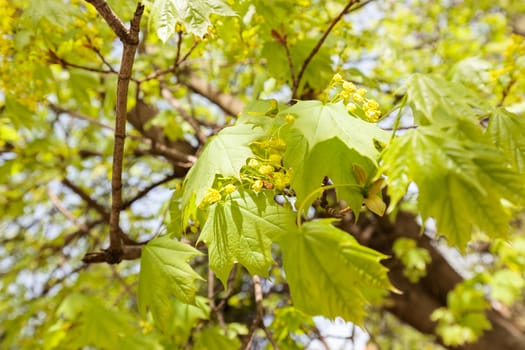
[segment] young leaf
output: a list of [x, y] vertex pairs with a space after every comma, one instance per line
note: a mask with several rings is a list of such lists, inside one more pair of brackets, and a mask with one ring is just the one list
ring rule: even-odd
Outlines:
[[395, 140], [384, 155], [383, 168], [388, 177], [389, 191], [392, 196], [392, 206], [401, 198], [409, 182], [414, 180], [419, 190], [418, 204], [423, 218], [434, 217], [437, 222], [438, 232], [449, 239], [450, 244], [456, 244], [463, 248], [470, 239], [472, 224], [495, 238], [507, 233], [509, 214], [502, 204], [501, 198], [520, 203], [525, 197], [525, 184], [523, 178], [506, 164], [501, 162], [502, 155], [496, 148], [485, 143], [455, 139], [448, 131], [427, 127], [421, 127], [416, 130], [412, 130]]
[[[374, 144], [374, 140], [384, 143], [389, 141], [389, 134], [374, 125], [350, 116], [342, 102], [324, 104], [319, 101], [299, 101], [297, 104], [281, 112], [281, 116], [290, 114], [296, 117], [292, 126], [288, 131], [283, 133], [283, 137], [288, 145], [294, 145], [287, 148], [284, 160], [285, 166], [291, 167], [296, 174], [292, 180], [292, 187], [296, 192], [299, 204], [314, 188], [318, 187], [324, 176], [333, 177], [334, 184], [356, 184], [356, 176], [352, 168], [356, 165], [365, 170], [366, 175], [369, 179], [375, 175], [376, 161], [379, 153]], [[359, 212], [362, 196], [350, 189], [342, 187], [339, 192], [346, 194], [343, 198], [349, 201], [354, 211]], [[338, 158], [338, 162], [333, 161]]]
[[207, 189], [212, 187], [216, 175], [220, 174], [225, 177], [233, 176], [238, 178], [241, 168], [246, 164], [246, 160], [253, 155], [250, 144], [265, 135], [265, 130], [260, 127], [256, 127], [252, 125], [238, 122], [235, 126], [225, 128], [208, 142], [195, 165], [190, 170], [186, 178], [181, 202], [184, 207], [183, 223], [186, 224], [188, 217], [194, 214], [195, 209], [201, 202]]
[[379, 261], [387, 257], [369, 248], [362, 246], [349, 234], [333, 226], [334, 220], [324, 219], [304, 223], [302, 227], [278, 238], [278, 242], [283, 252], [283, 265], [295, 307], [311, 315], [321, 315], [331, 318], [340, 317], [357, 324], [362, 324], [366, 312], [364, 307], [369, 302], [378, 300], [382, 294], [392, 288], [387, 276], [387, 270]]
[[459, 119], [465, 119], [474, 121], [488, 109], [487, 103], [464, 86], [458, 83], [449, 82], [441, 78], [434, 76], [419, 74], [420, 73], [411, 75], [406, 84], [407, 96], [407, 101], [413, 111], [416, 124], [423, 126], [436, 123], [443, 124], [449, 122], [455, 122]]
[[225, 203], [218, 203], [210, 208], [209, 216], [203, 228], [199, 240], [205, 242], [209, 249], [209, 255], [210, 265], [222, 282], [226, 285], [227, 278], [235, 262], [244, 265], [253, 274], [267, 275], [269, 267], [273, 262], [270, 248], [271, 248], [272, 239], [295, 228], [295, 215], [291, 212], [278, 205], [262, 193], [247, 192], [234, 192]]
[[172, 240], [166, 237], [162, 237], [151, 241], [143, 248], [141, 260], [141, 268], [139, 276], [138, 297], [139, 309], [142, 315], [145, 315], [148, 309], [152, 312], [153, 318], [160, 329], [166, 329], [172, 307], [172, 296], [184, 303], [191, 304], [195, 304], [195, 294], [197, 290], [195, 283], [196, 280], [202, 279], [191, 267], [188, 263], [189, 260], [202, 254], [198, 251], [190, 246], [177, 241]]
[[495, 145], [504, 152], [510, 162], [520, 173], [525, 174], [525, 119], [515, 114], [510, 112], [504, 108], [497, 108], [491, 116], [487, 130], [487, 131]]
[[212, 25], [209, 18], [211, 14], [225, 16], [236, 16], [236, 13], [226, 4], [221, 0], [192, 0], [188, 1], [184, 0], [155, 0], [152, 6], [149, 23], [150, 26], [164, 43], [175, 33], [175, 26], [177, 22], [183, 24], [188, 32], [200, 37], [202, 37], [207, 33], [208, 27]]

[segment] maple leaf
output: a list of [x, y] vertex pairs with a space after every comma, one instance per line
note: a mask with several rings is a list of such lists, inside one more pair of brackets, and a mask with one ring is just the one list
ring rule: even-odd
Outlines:
[[175, 32], [177, 23], [183, 24], [188, 32], [200, 37], [202, 37], [206, 34], [211, 23], [209, 18], [211, 14], [225, 16], [236, 16], [236, 13], [226, 4], [220, 0], [209, 0], [205, 1], [201, 0], [155, 0], [152, 6], [150, 16], [149, 25], [157, 34], [164, 44]]
[[251, 274], [268, 275], [268, 270], [273, 261], [271, 250], [272, 239], [295, 227], [295, 215], [290, 211], [278, 205], [263, 193], [257, 194], [251, 191], [234, 192], [225, 203], [218, 203], [211, 207], [208, 218], [202, 229], [199, 240], [205, 242], [209, 249], [210, 266], [225, 285], [234, 263], [239, 263], [246, 267]]
[[433, 216], [436, 220], [438, 233], [446, 236], [451, 244], [456, 244], [463, 249], [471, 236], [472, 226], [476, 226], [493, 237], [498, 237], [508, 230], [509, 211], [504, 207], [501, 200], [505, 199], [519, 204], [525, 197], [525, 184], [521, 175], [515, 171], [507, 164], [501, 162], [502, 154], [499, 150], [482, 140], [458, 139], [453, 135], [456, 131], [450, 131], [433, 127], [420, 127], [396, 139], [384, 154], [382, 168], [387, 175], [392, 207], [400, 200], [410, 182], [414, 181], [419, 188], [418, 205], [424, 220]]
[[324, 176], [328, 176], [337, 185], [341, 185], [338, 191], [342, 198], [346, 200], [354, 212], [359, 213], [363, 196], [361, 189], [357, 185], [360, 181], [352, 169], [356, 167], [364, 170], [364, 179], [369, 182], [376, 174], [379, 152], [374, 141], [381, 143], [387, 143], [390, 135], [375, 125], [353, 117], [349, 115], [345, 107], [341, 102], [324, 104], [319, 101], [299, 101], [297, 104], [281, 112], [281, 116], [290, 114], [295, 117], [294, 122], [287, 131], [282, 134], [288, 146], [284, 159], [285, 166], [292, 168], [294, 174], [291, 184], [297, 195], [299, 203], [314, 190], [319, 188]]
[[161, 237], [151, 241], [143, 248], [141, 259], [141, 267], [139, 276], [138, 295], [139, 310], [144, 316], [149, 308], [157, 325], [162, 329], [167, 329], [171, 310], [173, 309], [172, 296], [187, 304], [194, 304], [196, 291], [195, 280], [202, 280], [201, 276], [192, 269], [188, 262], [191, 259], [202, 254], [191, 246], [165, 237]]
[[357, 324], [361, 324], [366, 313], [365, 306], [368, 302], [376, 301], [392, 287], [387, 276], [387, 269], [379, 262], [387, 256], [369, 248], [362, 246], [349, 234], [333, 226], [334, 219], [324, 219], [306, 222], [299, 228], [284, 235], [279, 236], [277, 240], [283, 251], [283, 265], [294, 305], [299, 309], [311, 315], [321, 315], [331, 318], [340, 317]]

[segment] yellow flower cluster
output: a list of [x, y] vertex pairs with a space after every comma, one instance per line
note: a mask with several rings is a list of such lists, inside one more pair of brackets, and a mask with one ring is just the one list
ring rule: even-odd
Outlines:
[[212, 204], [217, 202], [222, 198], [220, 193], [221, 192], [216, 189], [212, 188], [208, 188], [205, 193], [203, 200], [203, 203], [208, 204]]
[[347, 109], [350, 113], [359, 115], [358, 110], [360, 109], [365, 118], [369, 121], [374, 122], [378, 121], [381, 116], [381, 112], [379, 108], [379, 104], [374, 100], [365, 97], [367, 90], [363, 88], [357, 88], [355, 84], [352, 82], [344, 80], [342, 76], [338, 73], [333, 76], [333, 77], [328, 89], [335, 89], [336, 93], [332, 97], [331, 102], [343, 101]]
[[512, 34], [510, 38], [510, 42], [505, 49], [503, 53], [503, 65], [502, 67], [491, 72], [491, 77], [495, 80], [506, 75], [510, 73], [511, 74], [515, 71], [519, 71], [516, 66], [516, 62], [519, 62], [519, 58], [525, 56], [525, 39], [521, 36], [514, 34]]
[[[253, 144], [252, 148], [254, 151], [255, 157], [248, 160], [247, 165], [243, 170], [243, 178], [249, 183], [252, 190], [258, 192], [264, 189], [274, 189], [281, 191], [290, 186], [290, 171], [285, 169], [282, 164], [282, 156], [286, 148], [285, 141], [278, 137], [269, 137]], [[290, 115], [284, 118], [286, 119], [295, 118]]]

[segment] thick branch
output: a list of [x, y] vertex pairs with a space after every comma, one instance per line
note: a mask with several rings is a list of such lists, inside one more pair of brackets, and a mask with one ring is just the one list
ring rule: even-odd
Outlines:
[[244, 106], [243, 102], [238, 99], [230, 94], [222, 93], [220, 90], [213, 86], [207, 81], [203, 79], [198, 78], [192, 75], [187, 81], [182, 81], [182, 84], [186, 85], [189, 89], [198, 94], [204, 97], [215, 104], [219, 107], [226, 113], [230, 115], [235, 116], [242, 112]]
[[175, 98], [171, 92], [166, 86], [165, 82], [161, 81], [160, 83], [162, 95], [166, 100], [180, 115], [185, 121], [191, 125], [195, 132], [195, 135], [201, 144], [204, 144], [207, 138], [205, 134], [203, 133], [199, 124], [192, 116], [188, 114], [179, 101]]
[[[133, 35], [126, 27], [123, 23], [113, 11], [110, 7], [105, 0], [85, 0], [96, 8], [97, 12], [101, 15], [110, 27], [123, 43], [134, 43], [138, 39], [133, 37]], [[135, 15], [135, 17], [140, 9], [139, 22], [143, 11], [143, 7], [139, 2]]]
[[[144, 8], [143, 4], [139, 3], [131, 23], [129, 32], [126, 31], [126, 37], [119, 36], [124, 43], [120, 70], [117, 84], [116, 115], [114, 139], [112, 176], [112, 200], [110, 218], [110, 239], [109, 256], [117, 258], [115, 262], [119, 262], [122, 251], [122, 242], [119, 233], [119, 222], [122, 203], [122, 171], [124, 152], [124, 148], [126, 133], [126, 119], [129, 84], [131, 77], [135, 54], [139, 42], [138, 36], [140, 21]], [[115, 24], [110, 21], [112, 17], [104, 17], [110, 26]], [[100, 13], [104, 16], [101, 10], [97, 7]]]

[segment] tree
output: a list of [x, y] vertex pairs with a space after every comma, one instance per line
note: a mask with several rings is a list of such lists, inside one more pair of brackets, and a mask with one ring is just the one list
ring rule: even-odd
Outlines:
[[0, 235], [0, 341], [2, 348], [193, 349], [303, 348], [314, 341], [328, 349], [332, 340], [312, 317], [341, 318], [368, 330], [370, 345], [407, 348], [428, 344], [428, 348], [483, 349], [525, 349], [525, 324], [522, 316], [525, 262], [525, 243], [522, 225], [525, 196], [525, 39], [523, 2], [332, 1], [188, 0], [120, 1], [0, 0], [4, 13], [1, 26], [0, 204], [2, 228]]

